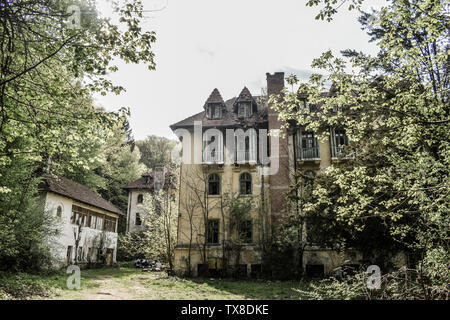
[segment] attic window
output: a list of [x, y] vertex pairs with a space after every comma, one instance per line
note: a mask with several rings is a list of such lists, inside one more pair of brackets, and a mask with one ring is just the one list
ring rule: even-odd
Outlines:
[[209, 119], [218, 119], [222, 118], [222, 107], [221, 105], [209, 104], [207, 108], [207, 115]]
[[251, 104], [250, 102], [242, 102], [238, 104], [238, 117], [249, 117], [252, 115], [252, 111]]

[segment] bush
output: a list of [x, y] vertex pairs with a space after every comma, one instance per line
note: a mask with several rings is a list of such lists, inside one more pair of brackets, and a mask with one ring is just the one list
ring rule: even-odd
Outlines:
[[117, 254], [117, 261], [131, 261], [137, 259], [141, 259], [145, 258], [150, 259], [157, 259], [161, 260], [164, 259], [154, 252], [152, 243], [151, 238], [146, 230], [141, 232], [135, 232], [118, 235]]
[[352, 276], [344, 276], [342, 279], [332, 278], [325, 279], [317, 282], [311, 282], [307, 290], [294, 289], [305, 295], [308, 299], [317, 300], [327, 300], [331, 299], [350, 300], [361, 299], [370, 300], [374, 299], [379, 300], [406, 300], [429, 299], [449, 299], [449, 292], [448, 288], [445, 284], [437, 285], [430, 284], [428, 280], [422, 276], [419, 270], [404, 268], [381, 276], [381, 284], [380, 289], [368, 289], [366, 284], [367, 276], [367, 272], [359, 272]]
[[0, 300], [13, 299], [24, 299], [28, 298], [32, 296], [38, 296], [47, 297], [48, 293], [51, 289], [51, 286], [46, 283], [41, 279], [40, 280], [41, 275], [32, 275], [24, 273], [17, 273], [13, 274], [9, 273], [0, 273]]

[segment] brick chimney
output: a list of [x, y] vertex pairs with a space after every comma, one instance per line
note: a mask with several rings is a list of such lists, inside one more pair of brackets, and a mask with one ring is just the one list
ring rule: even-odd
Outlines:
[[[270, 210], [272, 225], [274, 225], [278, 219], [284, 217], [288, 211], [286, 199], [286, 193], [288, 190], [290, 180], [289, 179], [289, 167], [288, 144], [287, 137], [282, 137], [280, 136], [286, 132], [282, 129], [279, 139], [279, 153], [278, 157], [279, 163], [279, 168], [278, 173], [269, 176], [270, 186], [269, 195], [270, 193]], [[284, 72], [275, 72], [274, 74], [266, 73], [267, 81], [267, 92], [268, 96], [275, 94], [279, 94], [284, 87]], [[269, 130], [280, 129], [282, 124], [282, 122], [278, 120], [279, 113], [273, 109], [271, 103], [268, 106], [268, 124]], [[271, 150], [271, 157], [276, 157], [277, 155], [272, 154]]]
[[271, 94], [276, 94], [280, 93], [284, 86], [284, 72], [275, 72], [272, 76], [270, 73], [266, 73], [267, 83], [267, 93], [270, 97]]

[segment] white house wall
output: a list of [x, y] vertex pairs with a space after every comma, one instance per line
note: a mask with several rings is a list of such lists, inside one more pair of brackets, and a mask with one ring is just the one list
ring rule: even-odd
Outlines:
[[[82, 204], [72, 199], [48, 192], [45, 198], [45, 207], [58, 221], [57, 214], [58, 205], [62, 207], [62, 212], [60, 220], [60, 229], [61, 233], [52, 242], [54, 257], [59, 261], [66, 263], [67, 248], [72, 245], [72, 262], [75, 258], [75, 236], [78, 232], [78, 225], [71, 223], [72, 207], [73, 204], [103, 214], [117, 218], [117, 216], [106, 211], [90, 206]], [[79, 245], [82, 249], [84, 259], [88, 258], [87, 257], [89, 247], [93, 247], [96, 237], [100, 237], [102, 233], [102, 230], [92, 229], [84, 226], [82, 229]], [[105, 247], [109, 249], [113, 249], [113, 262], [116, 262], [117, 246], [117, 232], [106, 232], [106, 237], [107, 241]]]

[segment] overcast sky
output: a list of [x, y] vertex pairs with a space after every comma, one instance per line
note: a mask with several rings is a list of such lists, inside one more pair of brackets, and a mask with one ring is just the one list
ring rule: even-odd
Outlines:
[[[245, 85], [254, 95], [259, 94], [266, 83], [266, 72], [284, 71], [288, 75], [293, 73], [306, 81], [311, 71], [311, 61], [329, 48], [336, 53], [341, 49], [352, 48], [371, 53], [376, 52], [374, 44], [368, 43], [368, 37], [361, 29], [357, 19], [357, 12], [348, 12], [344, 5], [331, 23], [313, 19], [319, 8], [305, 7], [306, 0], [144, 0], [144, 8], [148, 10], [163, 9], [146, 13], [145, 29], [155, 31], [157, 40], [153, 47], [156, 57], [156, 71], [150, 71], [143, 65], [118, 63], [119, 71], [111, 75], [111, 79], [126, 88], [126, 92], [118, 96], [112, 94], [105, 96], [95, 95], [96, 103], [112, 111], [124, 106], [131, 108], [131, 125], [135, 139], [142, 139], [151, 134], [175, 138], [168, 126], [201, 111], [204, 103], [213, 89], [217, 87], [225, 100], [237, 96]], [[382, 0], [365, 0], [364, 7], [380, 7], [386, 2]], [[109, 9], [99, 0], [100, 11], [108, 15]]]

